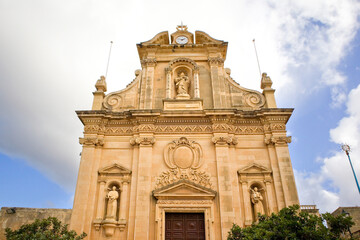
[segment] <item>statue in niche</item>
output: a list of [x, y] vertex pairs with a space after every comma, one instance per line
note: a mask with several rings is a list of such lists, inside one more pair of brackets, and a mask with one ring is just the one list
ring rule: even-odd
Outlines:
[[251, 202], [253, 203], [254, 209], [255, 221], [259, 220], [258, 219], [258, 214], [264, 215], [265, 213], [263, 203], [263, 197], [261, 193], [258, 189], [257, 187], [252, 188], [254, 189], [250, 189], [251, 193]]
[[179, 98], [186, 99], [190, 98], [190, 95], [188, 94], [189, 84], [190, 86], [190, 81], [188, 76], [186, 76], [184, 72], [181, 72], [179, 76], [180, 77], [175, 78], [175, 83], [177, 95], [176, 98]]
[[106, 219], [114, 219], [116, 218], [117, 206], [118, 204], [117, 199], [119, 198], [119, 194], [115, 185], [114, 187], [113, 185], [112, 190], [109, 191], [106, 197], [108, 199], [107, 210]]

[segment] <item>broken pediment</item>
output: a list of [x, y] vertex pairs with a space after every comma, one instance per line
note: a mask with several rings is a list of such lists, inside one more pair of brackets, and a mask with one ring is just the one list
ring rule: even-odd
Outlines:
[[227, 43], [221, 40], [218, 40], [213, 38], [209, 35], [206, 33], [202, 31], [197, 31], [195, 32], [196, 44], [227, 44]]
[[98, 172], [100, 176], [119, 176], [130, 175], [132, 171], [122, 166], [115, 163], [115, 164], [105, 167], [99, 170]]
[[168, 200], [173, 199], [190, 199], [194, 200], [199, 199], [206, 199], [210, 200], [215, 198], [217, 192], [209, 188], [204, 187], [200, 185], [187, 180], [180, 180], [176, 182], [155, 190], [153, 192], [153, 196], [157, 199], [164, 199]]
[[165, 44], [169, 44], [169, 36], [168, 31], [164, 31], [162, 32], [161, 32], [156, 35], [151, 39], [147, 41], [139, 43], [141, 44], [139, 45], [144, 45], [144, 46], [153, 44], [157, 44], [161, 45]]

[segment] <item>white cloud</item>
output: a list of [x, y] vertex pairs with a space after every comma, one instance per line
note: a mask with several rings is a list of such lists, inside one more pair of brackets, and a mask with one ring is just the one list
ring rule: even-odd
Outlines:
[[[316, 173], [299, 173], [295, 171], [296, 180], [300, 198], [302, 204], [315, 203], [323, 211], [333, 211], [339, 206], [358, 206], [360, 201], [360, 197], [350, 165], [346, 155], [340, 148], [329, 157], [321, 160], [321, 170]], [[347, 111], [348, 115], [340, 120], [338, 126], [330, 131], [331, 140], [338, 144], [346, 143], [350, 144], [353, 150], [350, 154], [352, 159], [352, 163], [356, 173], [360, 177], [360, 144], [359, 140], [360, 132], [360, 107], [359, 103], [360, 95], [360, 85], [349, 93], [347, 104]]]

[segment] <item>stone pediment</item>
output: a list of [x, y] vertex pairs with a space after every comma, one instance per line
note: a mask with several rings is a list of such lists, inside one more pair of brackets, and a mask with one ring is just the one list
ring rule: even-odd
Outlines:
[[250, 165], [243, 168], [239, 170], [238, 171], [239, 174], [270, 174], [272, 171], [269, 169], [261, 165], [254, 163]]
[[155, 190], [153, 192], [153, 196], [157, 199], [164, 199], [168, 200], [173, 199], [173, 200], [180, 199], [189, 199], [193, 200], [200, 199], [206, 199], [210, 200], [215, 198], [217, 192], [209, 188], [204, 187], [200, 185], [187, 180], [178, 180], [180, 181], [174, 183]]
[[168, 31], [164, 31], [162, 32], [161, 32], [156, 35], [151, 39], [147, 41], [139, 43], [141, 44], [139, 45], [145, 45], [158, 44], [162, 45], [165, 44], [169, 44], [169, 36]]
[[103, 176], [104, 175], [118, 176], [122, 176], [131, 174], [131, 170], [128, 169], [122, 166], [115, 163], [115, 164], [108, 166], [103, 168], [98, 171], [99, 175]]

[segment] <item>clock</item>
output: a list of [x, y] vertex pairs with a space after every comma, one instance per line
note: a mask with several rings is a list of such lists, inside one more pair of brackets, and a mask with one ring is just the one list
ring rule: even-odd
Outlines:
[[183, 45], [187, 43], [188, 43], [188, 38], [185, 36], [178, 36], [176, 39], [176, 43]]

